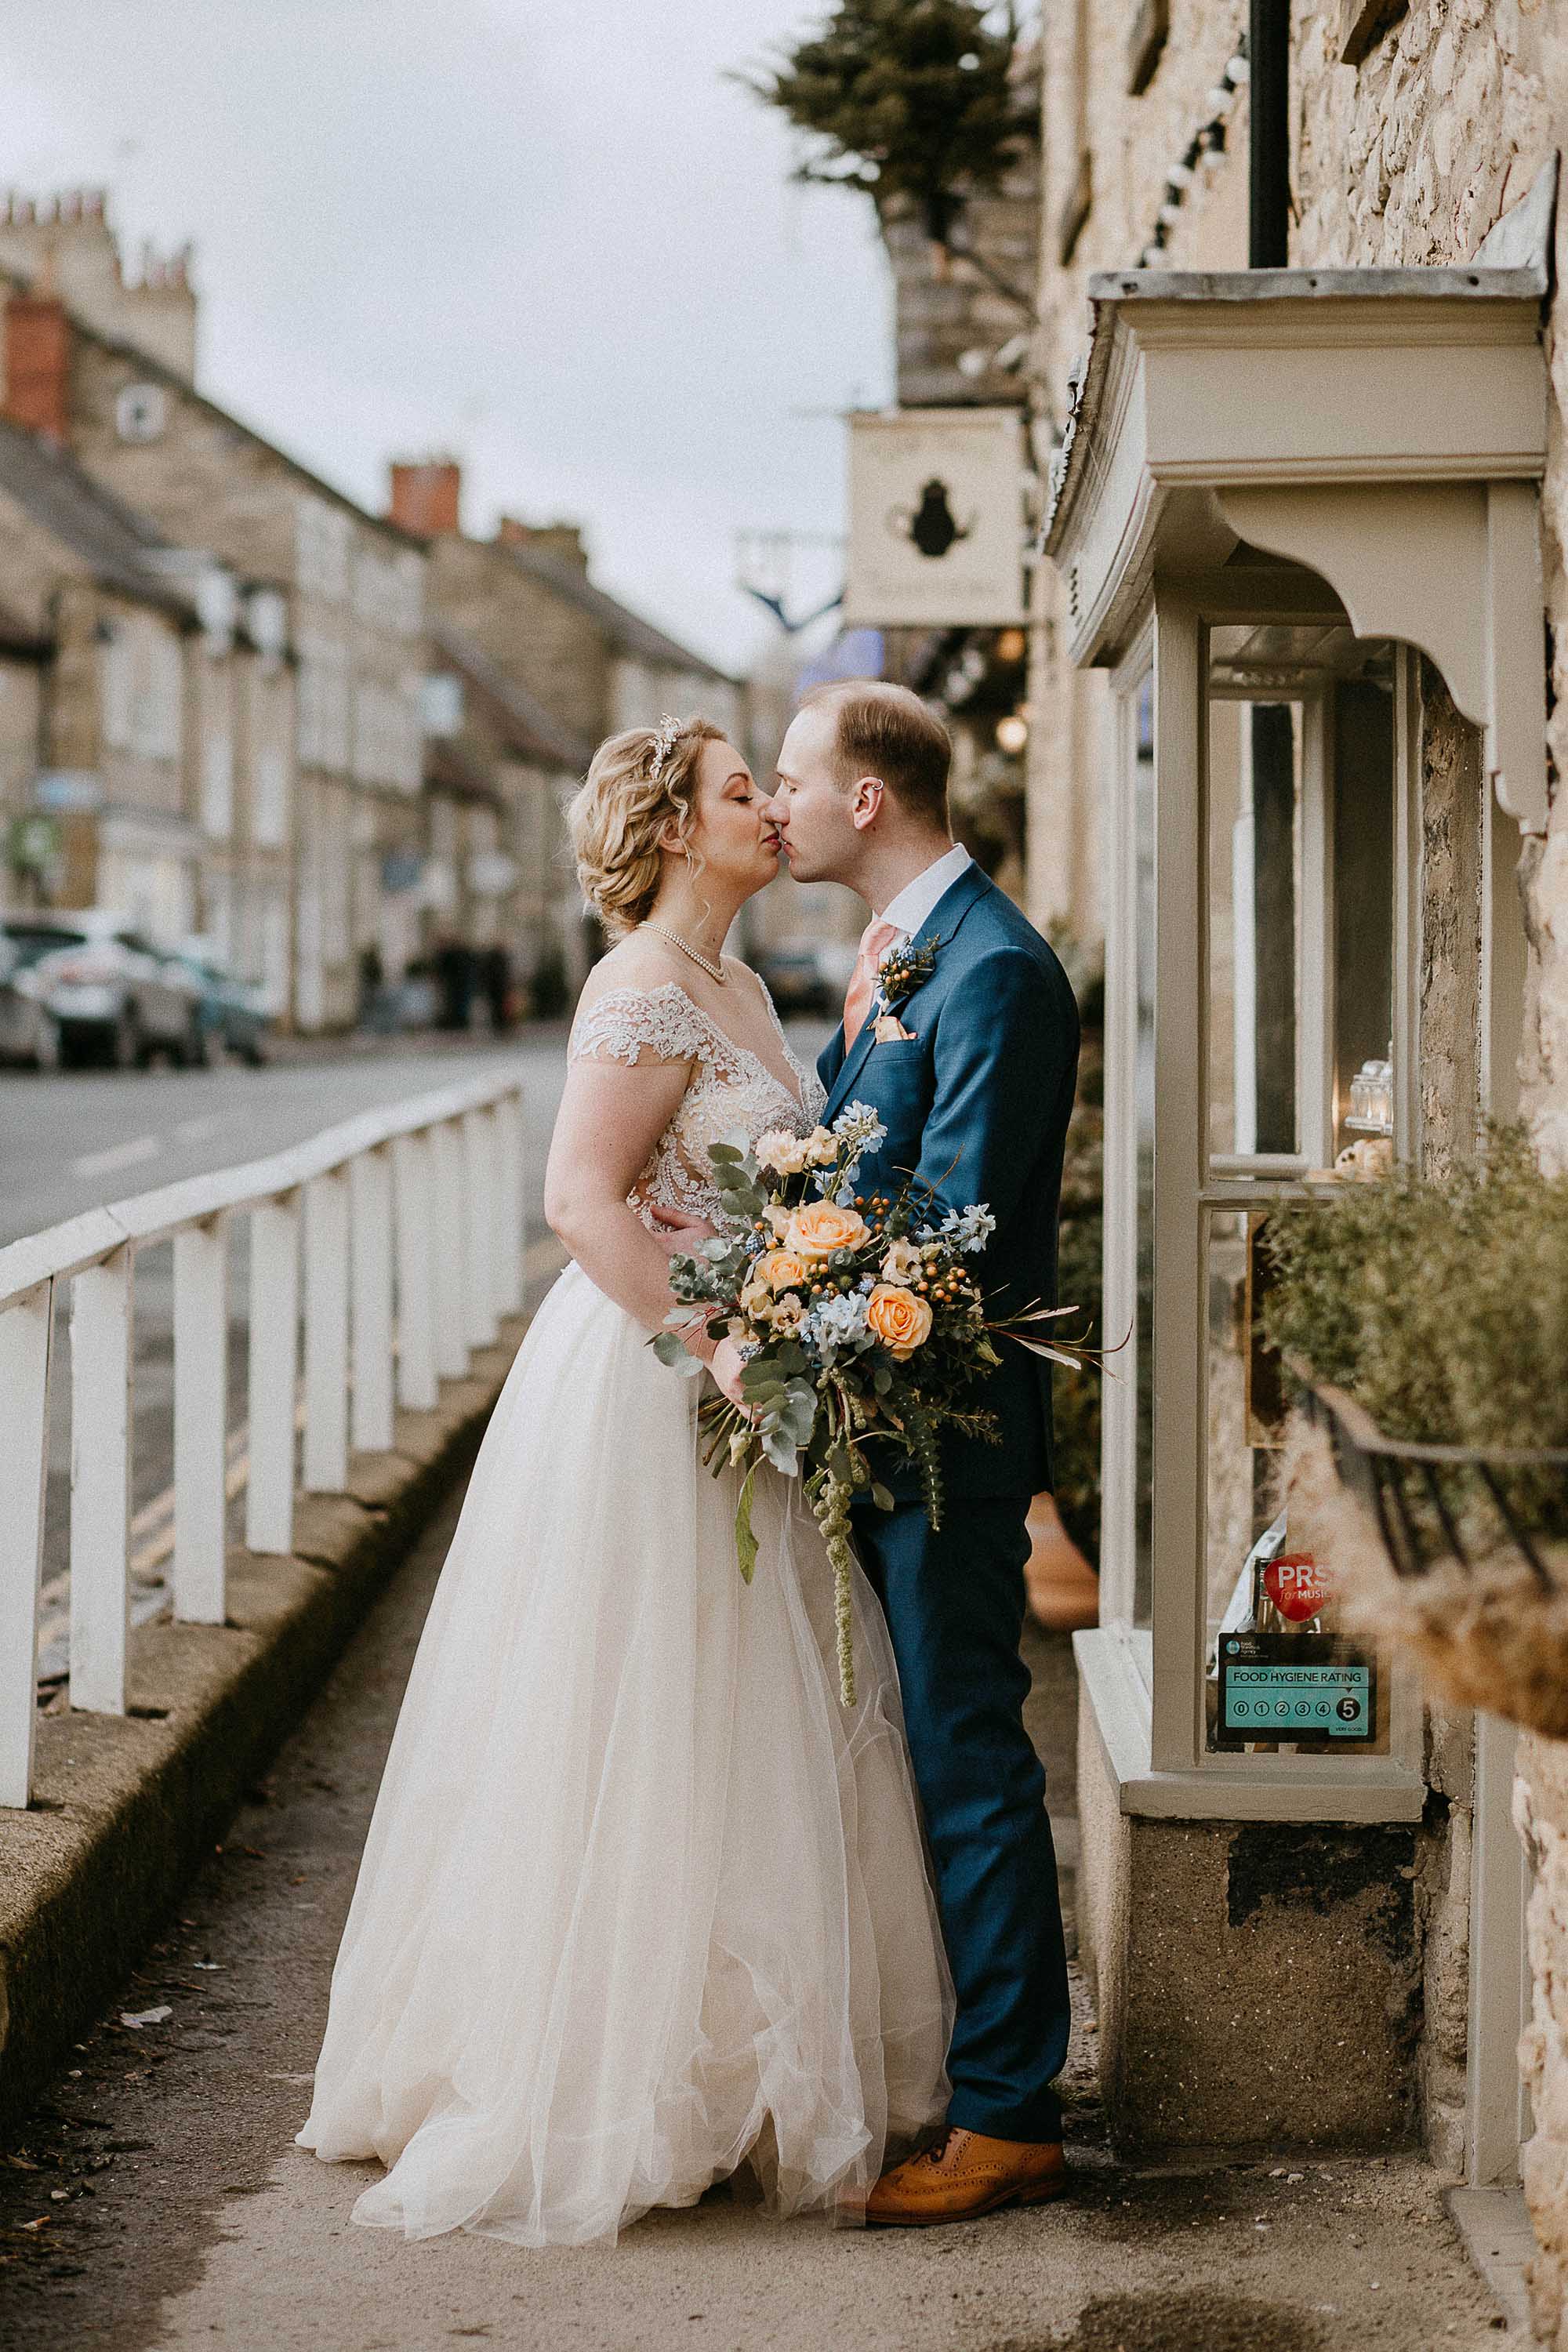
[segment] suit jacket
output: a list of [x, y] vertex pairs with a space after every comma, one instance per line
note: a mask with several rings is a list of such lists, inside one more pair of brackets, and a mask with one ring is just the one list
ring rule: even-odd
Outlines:
[[[846, 1056], [841, 1026], [818, 1060], [830, 1119], [851, 1099], [871, 1105], [889, 1131], [881, 1147], [862, 1160], [857, 1191], [896, 1195], [910, 1172], [935, 1196], [936, 1213], [984, 1203], [997, 1227], [976, 1265], [993, 1318], [1056, 1301], [1058, 1222], [1064, 1148], [1076, 1083], [1080, 1024], [1070, 984], [1052, 948], [975, 864], [950, 887], [911, 943], [937, 949], [931, 976], [895, 1007], [910, 1039], [878, 1042], [868, 1015]], [[1015, 1343], [1001, 1341], [1002, 1362], [976, 1393], [999, 1416], [1001, 1443], [948, 1437], [942, 1454], [949, 1495], [1019, 1495], [1039, 1491], [1052, 1483], [1050, 1366]], [[918, 1494], [918, 1479], [906, 1471], [887, 1481], [902, 1499]]]

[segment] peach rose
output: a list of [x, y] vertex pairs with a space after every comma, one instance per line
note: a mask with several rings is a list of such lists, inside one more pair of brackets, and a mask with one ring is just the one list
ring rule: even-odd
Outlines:
[[906, 1359], [926, 1339], [931, 1328], [932, 1315], [929, 1301], [904, 1286], [882, 1282], [875, 1286], [868, 1298], [867, 1319], [871, 1331], [897, 1360]]
[[824, 1199], [805, 1203], [793, 1212], [784, 1237], [785, 1246], [807, 1262], [827, 1259], [837, 1250], [857, 1248], [868, 1239], [868, 1228], [859, 1212]]
[[912, 1284], [921, 1271], [923, 1263], [920, 1248], [902, 1237], [889, 1241], [881, 1268], [881, 1273], [885, 1282], [908, 1286]]
[[753, 1279], [765, 1283], [776, 1293], [801, 1288], [807, 1280], [805, 1265], [802, 1258], [788, 1249], [776, 1246], [759, 1256], [752, 1269]]
[[753, 1148], [759, 1168], [784, 1176], [801, 1173], [807, 1165], [810, 1157], [807, 1141], [787, 1129], [772, 1130], [761, 1136]]

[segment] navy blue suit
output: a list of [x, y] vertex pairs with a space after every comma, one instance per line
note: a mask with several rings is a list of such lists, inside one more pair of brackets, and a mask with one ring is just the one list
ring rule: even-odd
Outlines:
[[[1052, 1483], [1049, 1366], [1006, 1342], [981, 1396], [1001, 1421], [1001, 1444], [948, 1439], [943, 1449], [945, 1507], [941, 1530], [931, 1529], [909, 1474], [892, 1479], [896, 1510], [856, 1509], [856, 1546], [887, 1615], [898, 1664], [911, 1756], [935, 1864], [939, 1904], [959, 2003], [950, 2053], [950, 2122], [1010, 2140], [1055, 2140], [1061, 2118], [1052, 2083], [1067, 2054], [1068, 2008], [1064, 1944], [1043, 1773], [1022, 1722], [1030, 1677], [1020, 1658], [1029, 1498]], [[944, 1209], [985, 1203], [998, 1223], [979, 1266], [993, 1317], [1055, 1302], [1058, 1210], [1065, 1142], [1076, 1080], [1079, 1022], [1070, 987], [1056, 954], [1011, 902], [973, 865], [946, 891], [913, 942], [936, 948], [932, 975], [896, 1008], [910, 1039], [877, 1041], [869, 1015], [846, 1055], [840, 1031], [818, 1061], [830, 1118], [851, 1099], [872, 1105], [889, 1133], [862, 1163], [858, 1191], [895, 1194], [911, 1171]]]

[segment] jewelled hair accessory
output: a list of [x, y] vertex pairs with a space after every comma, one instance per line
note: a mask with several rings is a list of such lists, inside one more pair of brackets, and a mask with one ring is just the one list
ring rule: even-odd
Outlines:
[[651, 751], [648, 773], [650, 781], [657, 782], [681, 731], [681, 720], [666, 715], [661, 720], [656, 732]]

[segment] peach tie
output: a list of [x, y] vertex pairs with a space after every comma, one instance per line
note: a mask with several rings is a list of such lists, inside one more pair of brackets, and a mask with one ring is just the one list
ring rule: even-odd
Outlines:
[[899, 926], [876, 919], [864, 930], [855, 965], [847, 992], [844, 1011], [844, 1034], [846, 1051], [852, 1045], [862, 1025], [873, 1000], [879, 965], [890, 946], [903, 935]]

